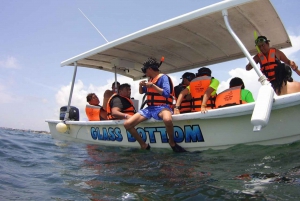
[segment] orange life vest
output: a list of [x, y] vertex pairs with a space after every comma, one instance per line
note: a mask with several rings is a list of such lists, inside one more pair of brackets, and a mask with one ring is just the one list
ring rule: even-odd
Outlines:
[[[201, 111], [201, 106], [203, 98], [203, 96], [205, 93], [211, 82], [211, 79], [213, 79], [209, 76], [200, 76], [202, 77], [197, 77], [190, 82], [190, 91], [192, 98], [192, 112]], [[207, 100], [206, 107], [208, 109], [212, 109], [216, 106], [214, 105], [215, 97], [209, 96], [211, 97]]]
[[263, 53], [259, 53], [258, 56], [260, 60], [259, 62], [261, 67], [260, 69], [263, 73], [268, 79], [270, 81], [276, 80], [275, 79], [275, 68], [277, 67], [276, 56], [276, 49], [272, 48], [270, 48], [268, 56], [268, 58], [266, 58], [266, 57]]
[[114, 97], [118, 96], [122, 98], [124, 98], [130, 103], [130, 107], [124, 110], [123, 108], [120, 112], [130, 115], [132, 115], [136, 113], [135, 108], [134, 108], [132, 100], [124, 96], [119, 95], [115, 93], [110, 97], [109, 101], [108, 99], [107, 108], [107, 118], [110, 120], [119, 120], [119, 118], [116, 118], [112, 116], [112, 113], [111, 109], [112, 109], [110, 105], [111, 101]]
[[90, 122], [91, 121], [100, 121], [100, 111], [101, 107], [99, 106], [90, 105], [86, 105], [85, 111], [87, 116]]
[[[180, 113], [186, 113], [191, 112], [192, 108], [192, 100], [188, 100], [187, 101], [186, 96], [184, 96], [180, 105]], [[181, 91], [178, 90], [177, 93], [179, 93], [187, 87], [186, 85], [181, 85], [182, 87], [180, 89]], [[178, 98], [179, 97], [176, 97], [176, 102]]]
[[[173, 103], [174, 90], [172, 81], [170, 77], [166, 75], [168, 77], [170, 85], [170, 96], [167, 98], [164, 97], [158, 93], [157, 92], [153, 87], [149, 88], [147, 88], [147, 94], [146, 92], [147, 97], [146, 102], [148, 106], [155, 106], [166, 104], [172, 107]], [[165, 74], [158, 74], [155, 78], [151, 79], [148, 80], [148, 81], [153, 83], [154, 84], [158, 83], [156, 82]]]
[[215, 103], [216, 108], [226, 107], [236, 105], [248, 103], [242, 100], [241, 99], [241, 86], [236, 86], [238, 87], [233, 87], [226, 90], [217, 95]]

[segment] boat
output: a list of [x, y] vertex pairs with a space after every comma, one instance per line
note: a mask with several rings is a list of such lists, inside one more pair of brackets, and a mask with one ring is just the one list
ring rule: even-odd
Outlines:
[[[168, 74], [193, 69], [246, 57], [252, 65], [261, 83], [261, 87], [256, 101], [252, 103], [210, 110], [206, 113], [196, 112], [185, 114], [173, 115], [174, 133], [175, 141], [189, 151], [212, 149], [224, 149], [239, 144], [256, 145], [270, 145], [291, 143], [300, 140], [300, 135], [298, 125], [298, 115], [300, 111], [300, 93], [291, 94], [280, 96], [274, 96], [274, 92], [269, 83], [254, 62], [251, 55], [257, 54], [257, 50], [254, 44], [253, 32], [257, 31], [258, 35], [265, 35], [272, 39], [272, 47], [280, 49], [292, 46], [290, 39], [275, 9], [269, 0], [227, 0], [202, 8], [160, 23], [107, 43], [62, 62], [60, 66], [74, 66], [74, 73], [70, 93], [67, 111], [64, 120], [45, 120], [49, 125], [51, 135], [56, 139], [69, 140], [92, 144], [132, 148], [140, 148], [139, 144], [123, 126], [124, 120], [92, 121], [74, 121], [69, 119], [69, 115], [75, 78], [78, 67], [82, 67], [111, 72], [131, 78], [135, 80], [145, 79], [141, 69], [143, 62], [150, 56], [157, 58], [164, 56], [165, 61], [160, 69], [162, 73]], [[152, 148], [170, 148], [164, 122], [153, 119], [149, 119], [136, 127], [145, 142], [150, 144]]]

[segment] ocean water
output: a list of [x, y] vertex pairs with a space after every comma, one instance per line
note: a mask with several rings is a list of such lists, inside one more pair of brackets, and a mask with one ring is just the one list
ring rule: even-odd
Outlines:
[[54, 140], [49, 134], [36, 134], [28, 132], [12, 130], [0, 128], [0, 200], [55, 200], [59, 201], [82, 200], [140, 200], [144, 201], [155, 200], [260, 200], [300, 200], [300, 142], [285, 145], [267, 146], [254, 146], [238, 145], [225, 150], [211, 150], [178, 154], [174, 153], [170, 150], [158, 150], [144, 151], [137, 149], [127, 149], [106, 147]]

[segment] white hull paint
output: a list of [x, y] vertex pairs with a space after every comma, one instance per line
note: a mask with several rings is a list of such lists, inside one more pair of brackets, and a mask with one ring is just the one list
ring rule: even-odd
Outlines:
[[[259, 132], [253, 132], [253, 126], [250, 121], [252, 113], [254, 107], [254, 103], [247, 104], [225, 108], [212, 110], [205, 114], [199, 112], [177, 115], [173, 115], [173, 120], [175, 132], [175, 138], [181, 146], [190, 151], [212, 149], [224, 149], [239, 144], [249, 144], [266, 145], [285, 144], [300, 140], [300, 136], [298, 120], [300, 112], [300, 93], [276, 97], [273, 106], [268, 125]], [[110, 146], [140, 148], [139, 144], [132, 138], [128, 137], [125, 129], [123, 125], [124, 120], [116, 121], [89, 122], [81, 121], [66, 121], [69, 129], [66, 133], [59, 133], [56, 129], [56, 125], [61, 120], [48, 120], [51, 134], [54, 138]], [[147, 142], [154, 148], [170, 148], [166, 136], [165, 127], [162, 121], [157, 121], [152, 119], [142, 123], [136, 127]]]

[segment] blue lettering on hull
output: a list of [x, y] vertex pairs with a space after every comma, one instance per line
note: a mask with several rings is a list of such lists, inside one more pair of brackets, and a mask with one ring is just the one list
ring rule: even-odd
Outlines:
[[[98, 127], [91, 127], [90, 132], [93, 140], [110, 141], [116, 141], [120, 142], [123, 141], [123, 136], [127, 136], [128, 142], [136, 142], [135, 138], [126, 130], [126, 134], [122, 134], [119, 127], [112, 128], [114, 127], [103, 127], [101, 131]], [[179, 143], [182, 142], [188, 143], [195, 142], [204, 142], [204, 138], [201, 130], [199, 125], [184, 125], [184, 127], [174, 126], [174, 140]], [[168, 143], [168, 138], [167, 133], [165, 127], [143, 127], [145, 128], [137, 127], [137, 131], [143, 140], [146, 141], [148, 137], [150, 143], [156, 143], [157, 139], [156, 138], [155, 133], [158, 133], [161, 139], [160, 139], [162, 143]]]

